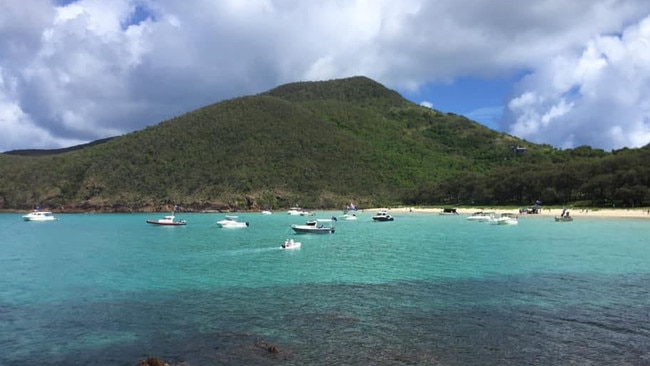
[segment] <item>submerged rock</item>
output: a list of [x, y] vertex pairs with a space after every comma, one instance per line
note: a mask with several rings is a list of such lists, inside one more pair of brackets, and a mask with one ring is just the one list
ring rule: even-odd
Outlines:
[[273, 353], [275, 354], [280, 353], [280, 348], [275, 345], [270, 343], [264, 342], [266, 341], [262, 341], [258, 343], [258, 346], [262, 348], [267, 350], [269, 353]]
[[169, 364], [165, 362], [161, 359], [157, 357], [149, 357], [146, 359], [140, 360], [137, 365], [138, 366], [170, 366]]

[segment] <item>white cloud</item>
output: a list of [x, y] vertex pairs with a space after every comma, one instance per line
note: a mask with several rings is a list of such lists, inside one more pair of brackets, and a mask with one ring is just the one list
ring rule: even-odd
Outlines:
[[[223, 99], [260, 92], [286, 82], [366, 75], [394, 89], [417, 90], [427, 83], [448, 82], [460, 77], [496, 77], [529, 71], [529, 75], [523, 79], [506, 113], [509, 131], [521, 131], [522, 137], [551, 144], [587, 143], [602, 147], [639, 145], [648, 141], [648, 104], [643, 99], [648, 87], [648, 20], [639, 23], [650, 11], [650, 3], [644, 0], [537, 0], [533, 2], [454, 0], [311, 0], [193, 0], [180, 2], [173, 0], [79, 0], [60, 6], [53, 0], [3, 0], [0, 4], [0, 69], [6, 85], [10, 80], [13, 86], [0, 89], [4, 109], [10, 111], [0, 122], [0, 127], [30, 126], [14, 130], [15, 138], [0, 137], [0, 151], [33, 147], [30, 131], [39, 131], [39, 146], [58, 147], [72, 141], [88, 141], [138, 129]], [[525, 103], [526, 92], [537, 99]]]
[[427, 108], [433, 108], [433, 103], [432, 103], [428, 101], [423, 101], [419, 104]]
[[47, 129], [34, 124], [29, 115], [24, 112], [19, 106], [19, 101], [14, 99], [16, 92], [15, 90], [16, 86], [15, 81], [9, 80], [5, 80], [2, 76], [2, 69], [0, 69], [0, 124], [3, 129], [1, 136], [2, 141], [8, 146], [19, 147], [23, 146], [31, 148], [59, 148], [79, 144], [85, 142], [81, 140], [69, 139], [56, 140]]
[[509, 131], [513, 134], [535, 142], [548, 143], [562, 147], [573, 147], [577, 145], [589, 145], [610, 149], [625, 147], [639, 147], [650, 143], [650, 61], [650, 48], [645, 40], [650, 39], [650, 16], [622, 30], [621, 36], [611, 35], [597, 36], [587, 42], [580, 53], [562, 55], [539, 67], [522, 81], [518, 88], [518, 95], [511, 100], [508, 106], [510, 119]]

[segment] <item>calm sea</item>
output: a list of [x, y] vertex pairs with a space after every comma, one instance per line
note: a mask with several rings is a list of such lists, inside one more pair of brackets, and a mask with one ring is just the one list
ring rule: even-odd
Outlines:
[[[245, 229], [220, 229], [214, 225], [224, 214], [178, 214], [189, 222], [185, 227], [154, 227], [144, 222], [165, 214], [61, 214], [56, 222], [23, 222], [20, 214], [0, 214], [0, 365], [132, 365], [153, 354], [173, 364], [209, 365], [650, 365], [650, 219], [578, 218], [572, 223], [556, 223], [549, 217], [522, 217], [518, 226], [500, 226], [471, 222], [459, 217], [417, 213], [395, 213], [395, 222], [372, 222], [370, 213], [359, 213], [357, 222], [339, 220], [332, 235], [294, 235], [288, 226], [306, 219], [278, 212], [271, 215], [244, 212], [239, 218], [251, 224]], [[300, 250], [280, 250], [280, 243], [292, 237], [303, 243]], [[339, 212], [321, 212], [317, 217], [326, 218]], [[280, 353], [266, 351], [274, 345]]]

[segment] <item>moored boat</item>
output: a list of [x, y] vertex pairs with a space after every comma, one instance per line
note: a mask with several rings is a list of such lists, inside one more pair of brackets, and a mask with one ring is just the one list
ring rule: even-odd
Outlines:
[[518, 218], [515, 214], [509, 213], [503, 213], [498, 217], [496, 217], [491, 220], [491, 223], [499, 225], [514, 225], [518, 224]]
[[221, 228], [244, 228], [249, 226], [249, 222], [244, 222], [238, 221], [238, 216], [227, 215], [223, 220], [217, 221], [217, 226]]
[[33, 211], [23, 216], [22, 217], [24, 221], [54, 221], [58, 220], [53, 214], [52, 212], [48, 211], [33, 210]]
[[312, 212], [306, 211], [301, 208], [298, 206], [292, 206], [287, 212], [287, 214], [294, 216], [314, 216], [314, 214]]
[[469, 221], [486, 222], [490, 221], [495, 217], [494, 212], [486, 212], [480, 211], [474, 213], [466, 218]]
[[573, 219], [570, 215], [570, 213], [567, 209], [566, 206], [565, 209], [564, 207], [560, 216], [555, 216], [555, 222], [569, 222], [573, 221]]
[[173, 211], [171, 215], [164, 216], [163, 218], [156, 220], [146, 220], [146, 223], [154, 225], [167, 226], [182, 226], [186, 225], [186, 221], [183, 219], [176, 219], [174, 212]]
[[334, 223], [337, 220], [333, 219], [321, 219], [311, 220], [302, 225], [293, 224], [291, 227], [296, 233], [302, 234], [306, 233], [321, 234], [330, 234], [335, 232]]
[[381, 221], [379, 222], [388, 221], [392, 221], [395, 219], [386, 211], [383, 210], [378, 212], [373, 216], [372, 217], [373, 221]]

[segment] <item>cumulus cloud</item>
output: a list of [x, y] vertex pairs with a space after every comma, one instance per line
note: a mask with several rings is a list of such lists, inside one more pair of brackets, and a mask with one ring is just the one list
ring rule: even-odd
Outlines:
[[[648, 86], [647, 20], [642, 19], [650, 13], [650, 3], [644, 0], [538, 0], [531, 3], [502, 0], [479, 2], [471, 0], [314, 0], [194, 0], [181, 2], [173, 0], [5, 0], [0, 3], [0, 126], [13, 132], [0, 137], [0, 152], [15, 148], [60, 147], [137, 130], [191, 110], [227, 98], [257, 93], [286, 82], [366, 75], [394, 89], [417, 92], [429, 83], [448, 83], [457, 78], [489, 78], [527, 73], [517, 86], [506, 109], [502, 129], [530, 140], [564, 146], [586, 143], [601, 147], [636, 146], [649, 142], [647, 104], [643, 99]], [[477, 116], [500, 107], [486, 106], [475, 111]]]
[[505, 122], [511, 134], [537, 142], [551, 142], [558, 147], [572, 147], [582, 145], [590, 145], [610, 149], [645, 146], [650, 140], [650, 62], [650, 16], [637, 23], [626, 28], [620, 35], [609, 35], [594, 37], [578, 52], [557, 56], [524, 78], [516, 88], [519, 93], [507, 103], [508, 117]]

